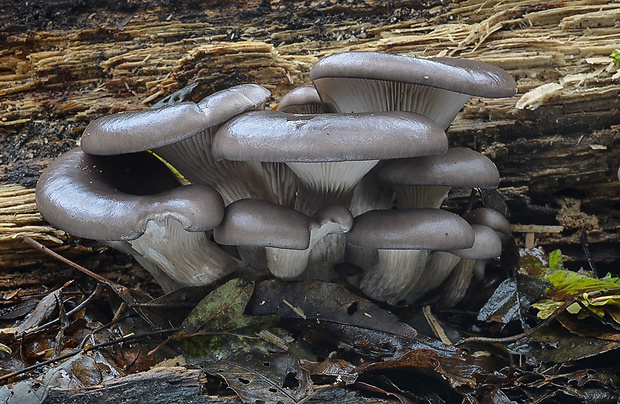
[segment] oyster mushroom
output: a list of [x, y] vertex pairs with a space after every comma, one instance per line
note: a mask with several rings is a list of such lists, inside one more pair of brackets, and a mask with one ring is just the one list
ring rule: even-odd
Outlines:
[[444, 131], [434, 122], [417, 114], [402, 112], [306, 115], [288, 114], [276, 111], [250, 111], [229, 121], [217, 131], [213, 145], [213, 154], [216, 159], [257, 162], [282, 162], [291, 168], [301, 181], [295, 208], [310, 216], [324, 205], [337, 204], [348, 206], [353, 188], [360, 180], [380, 159], [397, 158], [445, 153], [447, 149], [447, 138]]
[[471, 226], [475, 234], [475, 240], [473, 246], [466, 249], [449, 251], [460, 258], [460, 260], [453, 269], [445, 281], [440, 285], [438, 289], [441, 293], [441, 297], [436, 304], [440, 307], [447, 308], [453, 307], [461, 301], [466, 293], [472, 279], [475, 265], [477, 261], [490, 259], [498, 257], [501, 253], [502, 248], [500, 239], [496, 232], [487, 226], [475, 224]]
[[328, 56], [318, 61], [310, 70], [310, 78], [317, 89], [324, 103], [336, 112], [410, 111], [419, 113], [435, 121], [446, 129], [459, 111], [471, 96], [492, 97], [509, 97], [516, 94], [516, 84], [510, 74], [499, 68], [486, 63], [465, 59], [440, 57], [428, 59], [374, 52], [346, 52]]
[[148, 153], [134, 153], [115, 156], [95, 156], [84, 153], [81, 149], [74, 149], [55, 160], [44, 172], [37, 183], [36, 198], [38, 208], [45, 219], [51, 224], [76, 236], [97, 240], [134, 255], [156, 279], [166, 292], [182, 286], [207, 284], [238, 269], [241, 263], [226, 253], [210, 240], [206, 232], [218, 225], [223, 217], [224, 206], [220, 195], [210, 186], [197, 184], [182, 186], [164, 164]]
[[458, 215], [439, 209], [421, 208], [419, 209], [404, 209], [381, 211], [370, 211], [356, 217], [352, 229], [347, 235], [348, 243], [359, 246], [378, 250], [378, 261], [374, 266], [366, 270], [359, 287], [370, 297], [392, 304], [397, 304], [405, 298], [410, 288], [419, 278], [426, 263], [430, 251], [469, 248], [474, 244], [474, 234], [470, 225]]
[[[239, 245], [265, 247], [269, 271], [281, 279], [293, 279], [298, 277], [306, 270], [311, 254], [312, 248], [329, 234], [347, 232], [351, 227], [353, 218], [346, 208], [334, 205], [326, 207], [311, 217], [291, 208], [261, 200], [244, 199], [234, 202], [226, 207], [226, 211], [223, 221], [214, 231], [214, 238], [218, 243], [226, 245]], [[323, 247], [321, 251], [326, 251], [330, 257], [338, 258], [344, 252], [339, 250], [334, 253], [329, 252], [328, 247]], [[326, 255], [322, 254], [321, 262], [325, 265], [329, 260], [323, 259]]]
[[278, 111], [287, 113], [304, 114], [318, 114], [326, 112], [325, 110], [325, 106], [322, 102], [318, 93], [314, 86], [302, 86], [292, 90], [284, 95], [279, 102], [277, 108]]
[[378, 180], [381, 184], [392, 186], [396, 192], [398, 206], [402, 208], [421, 207], [428, 207], [439, 208], [452, 187], [483, 188], [495, 188], [499, 185], [500, 177], [496, 166], [489, 158], [471, 149], [460, 147], [455, 147], [448, 150], [444, 155], [419, 157], [386, 161], [378, 171]]
[[186, 102], [160, 108], [105, 116], [90, 123], [85, 130], [81, 142], [82, 149], [89, 154], [106, 155], [152, 150], [173, 166], [188, 180], [193, 183], [207, 184], [215, 188], [222, 196], [226, 205], [237, 199], [256, 198], [277, 202], [278, 198], [271, 186], [271, 179], [260, 163], [248, 162], [215, 161], [212, 156], [211, 147], [215, 131], [226, 121], [245, 111], [258, 108], [266, 102], [270, 95], [269, 91], [262, 86], [251, 84], [245, 84], [226, 89], [208, 96], [198, 103]]

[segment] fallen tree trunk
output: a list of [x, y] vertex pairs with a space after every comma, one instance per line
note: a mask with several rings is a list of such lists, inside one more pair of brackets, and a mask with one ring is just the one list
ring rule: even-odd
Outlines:
[[[269, 87], [275, 100], [294, 87], [309, 83], [308, 70], [322, 56], [349, 50], [369, 50], [421, 56], [443, 55], [476, 59], [497, 65], [509, 71], [518, 80], [519, 94], [512, 98], [495, 100], [472, 98], [448, 130], [452, 144], [477, 148], [494, 160], [503, 176], [499, 191], [511, 213], [511, 223], [536, 226], [541, 233], [530, 232], [530, 242], [551, 248], [559, 247], [577, 262], [585, 262], [579, 239], [585, 231], [595, 263], [603, 266], [617, 262], [620, 188], [616, 174], [620, 161], [620, 74], [609, 55], [619, 45], [617, 36], [620, 5], [598, 0], [544, 3], [529, 0], [512, 2], [472, 0], [423, 7], [417, 2], [314, 2], [310, 5], [278, 1], [212, 4], [176, 9], [163, 3], [156, 8], [135, 2], [116, 9], [86, 8], [68, 2], [63, 10], [14, 7], [2, 23], [0, 53], [0, 130], [2, 187], [0, 191], [0, 268], [9, 272], [29, 268], [45, 259], [21, 243], [20, 236], [25, 234], [76, 257], [98, 250], [71, 247], [69, 236], [46, 225], [36, 211], [32, 190], [41, 169], [62, 152], [74, 147], [88, 121], [106, 114], [147, 108], [171, 93], [194, 83], [200, 84], [191, 96], [196, 99], [238, 83], [253, 82]], [[457, 192], [449, 206], [459, 210], [466, 199]], [[519, 242], [524, 242], [526, 232], [516, 232]]]

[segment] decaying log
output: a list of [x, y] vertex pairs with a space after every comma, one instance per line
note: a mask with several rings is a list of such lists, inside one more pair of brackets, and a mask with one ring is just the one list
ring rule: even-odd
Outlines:
[[[205, 388], [205, 376], [202, 371], [195, 369], [188, 369], [181, 367], [164, 367], [123, 377], [109, 381], [102, 385], [80, 390], [51, 390], [42, 404], [64, 404], [77, 403], [104, 404], [114, 402], [125, 402], [151, 404], [236, 404], [244, 402], [234, 396], [220, 396], [210, 395]], [[314, 404], [329, 403], [361, 404], [386, 403], [384, 399], [364, 397], [359, 393], [341, 388], [333, 388], [313, 397], [309, 402]]]
[[[88, 121], [106, 114], [147, 108], [176, 90], [199, 83], [192, 95], [194, 100], [237, 83], [256, 82], [271, 89], [274, 103], [288, 90], [309, 82], [308, 70], [321, 56], [349, 50], [370, 50], [427, 57], [441, 55], [476, 59], [501, 66], [518, 80], [519, 94], [512, 98], [495, 100], [472, 98], [449, 129], [452, 144], [477, 148], [494, 160], [503, 176], [499, 193], [505, 200], [515, 225], [563, 226], [561, 232], [536, 234], [536, 244], [561, 249], [578, 262], [584, 258], [579, 242], [581, 233], [586, 231], [594, 261], [603, 266], [618, 260], [620, 188], [616, 174], [620, 161], [620, 74], [609, 55], [620, 46], [620, 3], [597, 0], [562, 2], [471, 0], [443, 4], [438, 0], [430, 7], [412, 1], [320, 2], [275, 1], [185, 4], [180, 10], [161, 3], [156, 9], [133, 1], [134, 8], [84, 9], [68, 1], [68, 8], [57, 12], [64, 23], [27, 10], [10, 10], [0, 32], [0, 173], [4, 185], [0, 189], [0, 267], [5, 271], [29, 267], [43, 259], [20, 244], [19, 235], [26, 233], [52, 247], [79, 255], [93, 249], [76, 250], [67, 235], [46, 225], [35, 210], [32, 189], [41, 169], [62, 152], [74, 147]], [[461, 209], [465, 201], [457, 195], [449, 208]], [[514, 233], [522, 241], [522, 233]]]

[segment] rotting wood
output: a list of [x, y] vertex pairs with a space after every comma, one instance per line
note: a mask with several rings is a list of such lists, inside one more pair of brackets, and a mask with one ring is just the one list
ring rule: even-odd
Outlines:
[[[199, 82], [195, 98], [243, 81], [265, 85], [274, 93], [273, 103], [288, 90], [308, 82], [308, 69], [322, 56], [348, 50], [371, 50], [421, 56], [449, 55], [476, 59], [500, 66], [518, 78], [519, 94], [509, 99], [471, 99], [448, 131], [453, 144], [478, 148], [494, 159], [503, 177], [499, 191], [506, 199], [515, 224], [560, 224], [563, 199], [567, 197], [579, 198], [581, 213], [599, 218], [595, 228], [575, 222], [561, 233], [538, 237], [539, 245], [569, 246], [575, 260], [580, 258], [577, 235], [586, 230], [595, 262], [614, 262], [619, 256], [609, 247], [618, 242], [620, 187], [616, 174], [620, 161], [620, 75], [608, 55], [619, 46], [618, 19], [620, 3], [597, 0], [563, 2], [468, 0], [431, 8], [417, 14], [403, 5], [386, 13], [377, 2], [370, 1], [361, 6], [337, 4], [345, 12], [350, 11], [354, 17], [341, 21], [327, 19], [318, 29], [308, 22], [296, 26], [283, 22], [287, 4], [272, 0], [270, 10], [262, 8], [260, 18], [240, 19], [231, 9], [204, 10], [203, 17], [188, 21], [148, 13], [74, 29], [47, 31], [1, 32], [4, 42], [0, 49], [0, 139], [3, 148], [0, 170], [4, 184], [19, 183], [32, 187], [39, 171], [54, 157], [74, 146], [87, 122], [101, 115], [144, 108], [188, 84]], [[8, 187], [0, 197], [0, 207], [24, 197], [20, 213], [0, 216], [0, 268], [28, 266], [43, 259], [24, 251], [14, 236], [22, 231], [53, 246], [60, 239], [68, 250], [67, 236], [48, 227], [39, 218], [30, 197], [11, 195]], [[312, 1], [315, 12], [325, 16], [337, 12]], [[363, 20], [364, 13], [384, 13], [385, 19]], [[522, 97], [538, 88], [543, 90], [529, 101]], [[463, 200], [452, 201], [450, 208], [461, 209]], [[258, 7], [258, 2], [248, 2], [246, 8]], [[299, 14], [312, 12], [309, 7]]]

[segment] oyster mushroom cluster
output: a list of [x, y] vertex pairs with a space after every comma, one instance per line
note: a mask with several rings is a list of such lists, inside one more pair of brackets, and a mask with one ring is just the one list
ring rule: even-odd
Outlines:
[[[268, 270], [279, 279], [346, 279], [374, 299], [394, 304], [415, 302], [431, 290], [442, 290], [442, 306], [452, 306], [461, 300], [473, 275], [483, 276], [485, 261], [500, 256], [502, 241], [511, 233], [507, 220], [488, 207], [475, 210], [462, 217], [440, 208], [451, 187], [497, 188], [500, 177], [494, 164], [486, 157], [468, 148], [450, 148], [445, 131], [469, 97], [510, 97], [516, 93], [516, 84], [508, 73], [492, 65], [464, 59], [442, 58], [423, 59], [372, 52], [346, 52], [323, 58], [309, 71], [313, 86], [300, 87], [283, 96], [276, 109], [264, 109], [271, 92], [256, 84], [239, 85], [213, 94], [197, 103], [184, 102], [162, 108], [107, 116], [89, 123], [78, 147], [60, 157], [45, 170], [37, 184], [37, 207], [48, 222], [78, 237], [91, 238], [133, 255], [154, 277], [166, 292], [183, 286], [207, 284], [244, 266]], [[168, 169], [170, 165], [182, 175], [182, 180]]]

